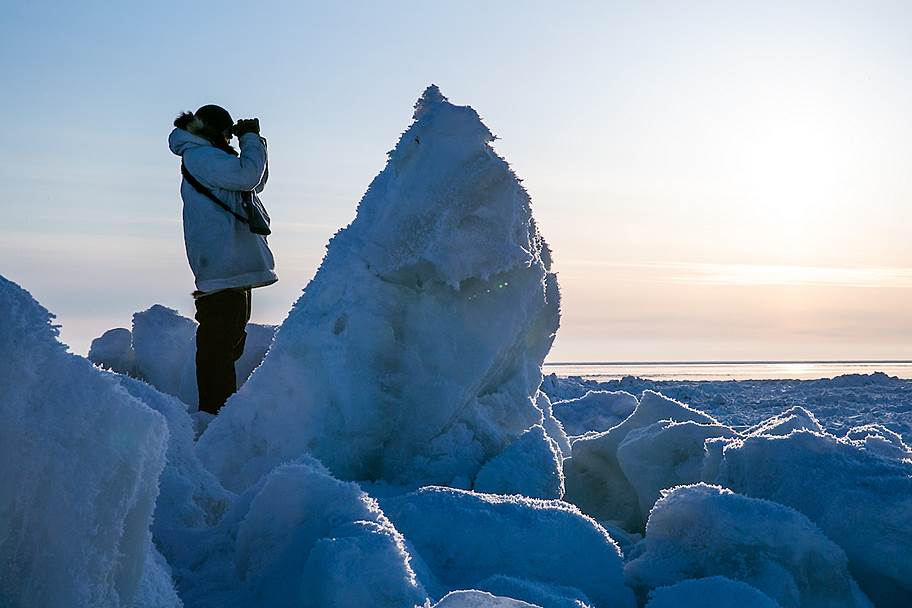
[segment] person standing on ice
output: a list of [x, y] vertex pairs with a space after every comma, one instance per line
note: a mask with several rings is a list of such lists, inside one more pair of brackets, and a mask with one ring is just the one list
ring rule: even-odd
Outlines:
[[[268, 176], [266, 140], [261, 137], [258, 119], [240, 120], [236, 125], [228, 111], [216, 105], [206, 105], [193, 112], [185, 112], [176, 119], [168, 141], [171, 151], [182, 158], [183, 229], [187, 256], [195, 278], [195, 317], [199, 324], [196, 336], [196, 365], [200, 411], [216, 414], [236, 388], [235, 362], [242, 355], [246, 339], [245, 329], [251, 314], [251, 289], [275, 283], [274, 260], [266, 240], [269, 219], [257, 196], [264, 189]], [[239, 137], [240, 154], [230, 144], [232, 135]]]

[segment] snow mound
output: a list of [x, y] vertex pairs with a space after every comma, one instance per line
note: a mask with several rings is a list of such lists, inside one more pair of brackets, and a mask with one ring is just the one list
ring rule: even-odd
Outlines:
[[564, 492], [564, 481], [562, 469], [562, 456], [557, 443], [549, 438], [542, 426], [536, 425], [527, 431], [517, 440], [483, 466], [475, 480], [474, 489], [478, 492], [498, 494], [518, 494], [534, 498], [551, 499], [560, 499]]
[[697, 579], [688, 579], [669, 586], [657, 588], [650, 593], [650, 601], [646, 604], [646, 608], [779, 608], [779, 604], [763, 593], [750, 585], [721, 576], [714, 576]]
[[203, 434], [197, 448], [203, 460], [227, 488], [238, 491], [250, 486], [277, 464], [310, 452], [339, 477], [350, 480], [380, 480], [413, 485], [436, 483], [468, 488], [483, 464], [544, 418], [535, 404], [544, 359], [559, 323], [559, 293], [548, 249], [532, 217], [529, 197], [507, 164], [490, 146], [493, 137], [471, 107], [451, 105], [432, 85], [417, 102], [413, 124], [403, 133], [384, 170], [375, 178], [359, 204], [355, 220], [331, 239], [319, 270], [278, 331], [266, 359]]
[[633, 596], [623, 581], [620, 549], [606, 531], [593, 520], [583, 515], [573, 506], [563, 502], [482, 494], [449, 488], [428, 487], [407, 495], [385, 499], [382, 504], [386, 513], [415, 549], [438, 579], [449, 589], [471, 589], [495, 575], [578, 589], [596, 604], [615, 607], [635, 606]]
[[723, 449], [716, 482], [742, 494], [775, 501], [794, 508], [812, 520], [831, 539], [840, 545], [848, 556], [851, 570], [859, 584], [878, 606], [912, 606], [912, 520], [912, 462], [886, 458], [831, 436], [802, 431], [796, 431], [784, 437], [757, 436], [729, 442]]
[[625, 572], [628, 581], [639, 593], [692, 578], [723, 576], [747, 583], [774, 599], [784, 608], [821, 606], [865, 607], [870, 605], [849, 574], [845, 552], [822, 533], [807, 517], [787, 507], [771, 502], [742, 496], [717, 486], [698, 484], [667, 490], [651, 512], [646, 531], [644, 553], [626, 565]]
[[149, 528], [158, 491], [158, 477], [164, 465], [167, 430], [163, 418], [129, 395], [112, 376], [93, 367], [89, 360], [67, 353], [51, 323], [52, 315], [17, 285], [0, 276], [0, 306], [4, 319], [0, 326], [0, 489], [0, 595], [5, 606], [117, 606], [147, 603], [141, 593], [155, 593], [160, 606], [179, 605], [167, 572], [153, 553]]
[[693, 421], [681, 422], [663, 420], [641, 428], [631, 430], [618, 447], [616, 454], [619, 467], [635, 491], [639, 502], [643, 525], [650, 511], [664, 489], [679, 485], [693, 484], [702, 480], [705, 441], [710, 438], [721, 437], [732, 437], [737, 434], [728, 427], [717, 424], [701, 424]]
[[[150, 309], [133, 314], [132, 331], [122, 328], [111, 329], [93, 341], [88, 356], [89, 360], [106, 369], [144, 380], [162, 392], [176, 397], [194, 409], [198, 406], [198, 392], [196, 380], [195, 345], [197, 323], [174, 310], [160, 305], [153, 305]], [[274, 337], [275, 326], [249, 323], [246, 328], [247, 335], [243, 355], [236, 363], [237, 382], [240, 387], [263, 359]]]
[[585, 395], [579, 398], [555, 402], [553, 406], [554, 414], [561, 422], [567, 433], [572, 436], [580, 436], [590, 432], [601, 432], [606, 431], [623, 421], [635, 410], [638, 402], [635, 396], [625, 391], [602, 391], [587, 391]]
[[669, 420], [681, 422], [690, 421], [708, 425], [719, 425], [717, 421], [705, 414], [653, 391], [645, 391], [634, 412], [620, 424], [606, 432], [575, 440], [572, 445], [572, 457], [564, 462], [566, 487], [565, 498], [578, 506], [585, 512], [599, 519], [619, 522], [621, 526], [629, 530], [641, 529], [643, 521], [638, 494], [622, 470], [617, 457], [618, 448], [629, 433], [635, 429], [646, 427], [661, 420]]
[[766, 435], [777, 436], [786, 435], [795, 430], [806, 430], [818, 433], [825, 433], [826, 431], [811, 412], [800, 406], [795, 406], [744, 431], [744, 435]]

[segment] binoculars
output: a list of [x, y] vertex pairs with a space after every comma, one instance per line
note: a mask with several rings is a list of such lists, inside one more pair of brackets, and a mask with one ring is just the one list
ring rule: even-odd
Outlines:
[[238, 120], [236, 124], [231, 127], [231, 133], [236, 136], [238, 136], [251, 132], [259, 134], [260, 131], [260, 127], [258, 118], [253, 118], [251, 119], [244, 119]]

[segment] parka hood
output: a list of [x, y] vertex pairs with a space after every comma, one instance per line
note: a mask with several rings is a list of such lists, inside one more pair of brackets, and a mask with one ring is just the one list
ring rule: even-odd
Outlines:
[[169, 136], [169, 148], [175, 155], [182, 156], [188, 150], [202, 146], [213, 146], [210, 142], [204, 138], [193, 134], [183, 129], [178, 128], [174, 128]]

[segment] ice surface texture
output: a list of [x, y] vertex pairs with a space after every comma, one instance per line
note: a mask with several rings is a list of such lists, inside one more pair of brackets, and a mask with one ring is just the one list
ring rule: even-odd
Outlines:
[[417, 103], [413, 124], [403, 133], [384, 170], [375, 178], [360, 203], [354, 221], [331, 239], [319, 270], [279, 330], [266, 359], [203, 434], [198, 447], [202, 459], [227, 488], [237, 491], [250, 486], [276, 465], [309, 451], [342, 480], [382, 480], [413, 485], [437, 483], [469, 488], [482, 465], [543, 418], [534, 401], [541, 381], [540, 367], [558, 327], [559, 297], [548, 249], [532, 218], [529, 198], [507, 163], [490, 148], [493, 137], [472, 108], [450, 104], [432, 85]]
[[553, 410], [555, 415], [561, 422], [566, 432], [572, 436], [579, 436], [591, 432], [601, 432], [606, 431], [620, 423], [632, 413], [638, 403], [635, 396], [624, 391], [589, 391], [584, 395], [577, 398], [557, 402], [553, 404]]
[[768, 499], [794, 508], [813, 520], [828, 537], [840, 545], [849, 557], [849, 565], [858, 582], [879, 606], [912, 606], [912, 461], [902, 461], [884, 456], [835, 437], [799, 430], [783, 437], [757, 436], [729, 442], [724, 446], [717, 482], [745, 495]]
[[472, 589], [493, 575], [501, 575], [559, 586], [577, 588], [597, 605], [622, 608], [634, 606], [633, 594], [623, 583], [621, 554], [615, 542], [601, 526], [574, 507], [561, 501], [543, 501], [520, 497], [486, 495], [449, 488], [428, 487], [407, 495], [382, 501], [385, 512], [443, 583], [450, 589]]
[[789, 508], [772, 502], [745, 497], [716, 486], [697, 484], [667, 491], [651, 512], [646, 530], [645, 553], [627, 564], [625, 570], [628, 582], [640, 591], [674, 583], [687, 579], [718, 575], [744, 581], [776, 600], [784, 608], [839, 606], [847, 608], [871, 606], [848, 572], [846, 556], [842, 549], [826, 537], [808, 518]]
[[650, 601], [646, 604], [646, 608], [779, 608], [779, 604], [755, 588], [740, 581], [736, 581], [720, 576], [714, 576], [698, 579], [690, 579], [667, 586], [658, 588], [650, 594]]
[[164, 465], [167, 434], [165, 419], [125, 392], [115, 377], [95, 369], [88, 360], [66, 352], [50, 322], [52, 316], [17, 285], [0, 276], [0, 353], [0, 509], [0, 600], [4, 605], [61, 607], [82, 606], [113, 607], [144, 603], [153, 592], [160, 607], [178, 604], [169, 575], [150, 545], [150, 525], [158, 490], [158, 479]]

